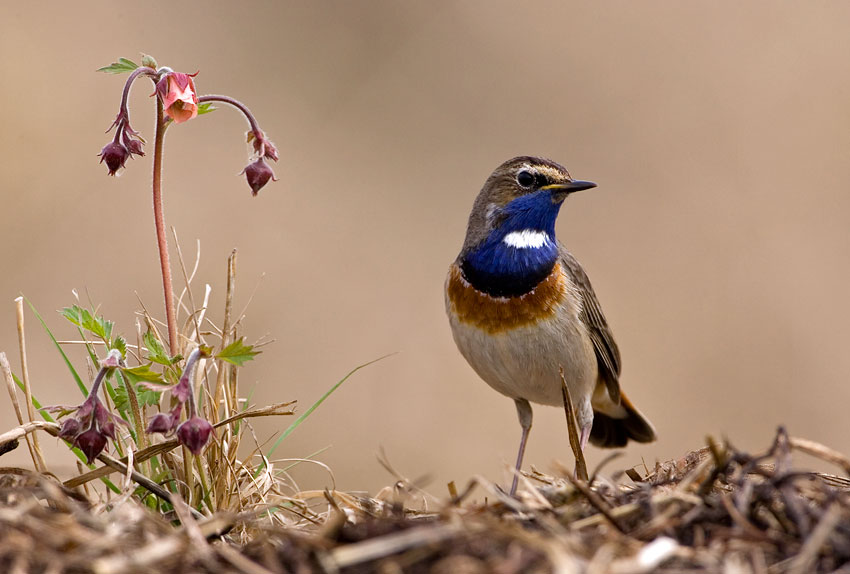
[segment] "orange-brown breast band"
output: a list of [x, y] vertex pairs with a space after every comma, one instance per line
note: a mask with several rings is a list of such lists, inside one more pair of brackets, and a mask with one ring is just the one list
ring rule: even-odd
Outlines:
[[447, 285], [447, 294], [453, 310], [460, 322], [474, 326], [491, 334], [496, 334], [516, 328], [534, 324], [541, 320], [554, 316], [567, 293], [567, 283], [560, 263], [556, 263], [551, 273], [531, 291], [521, 296], [509, 297], [494, 297], [477, 290], [463, 278], [460, 270], [456, 264], [452, 265]]

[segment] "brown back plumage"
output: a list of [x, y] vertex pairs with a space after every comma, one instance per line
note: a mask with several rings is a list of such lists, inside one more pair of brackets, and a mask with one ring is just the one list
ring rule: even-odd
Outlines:
[[604, 383], [611, 401], [622, 406], [626, 414], [626, 418], [615, 418], [595, 410], [590, 439], [591, 443], [599, 447], [613, 448], [625, 446], [630, 439], [642, 443], [651, 442], [656, 439], [656, 433], [652, 425], [634, 406], [621, 391], [619, 381], [621, 366], [620, 353], [586, 272], [572, 255], [561, 245], [560, 261], [567, 269], [581, 295], [583, 304], [580, 318], [586, 327], [594, 347], [600, 380]]

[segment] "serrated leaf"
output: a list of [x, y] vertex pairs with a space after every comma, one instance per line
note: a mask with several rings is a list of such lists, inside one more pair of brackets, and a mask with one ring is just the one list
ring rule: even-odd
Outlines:
[[83, 310], [78, 305], [74, 305], [71, 307], [67, 307], [62, 309], [61, 314], [70, 322], [75, 325], [80, 326], [82, 325], [82, 318], [81, 314]]
[[102, 316], [93, 316], [90, 311], [77, 305], [65, 308], [61, 311], [62, 315], [68, 320], [75, 325], [90, 332], [102, 340], [109, 341], [111, 337], [114, 325], [114, 322], [106, 319]]
[[243, 336], [220, 351], [215, 357], [240, 367], [246, 362], [253, 359], [255, 355], [260, 354], [262, 351], [253, 351], [253, 345], [245, 345]]
[[[140, 406], [150, 406], [158, 404], [161, 393], [145, 388], [142, 384], [138, 384], [135, 388], [138, 402]], [[121, 411], [129, 409], [130, 405], [126, 388], [122, 385], [116, 385], [113, 399], [117, 410]]]
[[119, 58], [117, 62], [114, 62], [108, 66], [100, 68], [96, 71], [114, 74], [119, 74], [133, 71], [134, 70], [139, 67], [136, 63], [126, 58]]
[[204, 102], [199, 104], [197, 110], [197, 115], [202, 115], [216, 110], [217, 108], [210, 102]]
[[145, 406], [152, 406], [158, 404], [160, 399], [161, 393], [151, 390], [143, 388], [141, 385], [137, 387], [137, 397], [140, 405]]
[[114, 392], [111, 398], [114, 402], [115, 408], [120, 411], [126, 410], [130, 405], [127, 391], [125, 387], [118, 385], [114, 390]]
[[150, 364], [145, 365], [140, 365], [136, 367], [121, 369], [122, 373], [126, 375], [129, 381], [134, 384], [140, 381], [147, 381], [161, 384], [165, 384], [161, 374], [150, 369]]
[[112, 343], [110, 347], [116, 349], [120, 351], [123, 358], [126, 358], [126, 354], [127, 344], [125, 339], [121, 336], [117, 336]]
[[152, 331], [147, 331], [143, 336], [143, 340], [148, 352], [147, 359], [153, 362], [167, 366], [171, 365], [172, 361], [161, 342], [155, 336]]

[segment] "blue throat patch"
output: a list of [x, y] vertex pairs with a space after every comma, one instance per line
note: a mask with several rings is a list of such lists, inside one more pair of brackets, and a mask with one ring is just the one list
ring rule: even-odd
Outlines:
[[[492, 296], [503, 297], [519, 296], [529, 292], [550, 274], [558, 258], [558, 248], [555, 236], [555, 222], [562, 202], [553, 202], [550, 191], [541, 190], [520, 197], [507, 204], [497, 216], [502, 220], [485, 240], [465, 255], [461, 263], [461, 269], [466, 280], [476, 289]], [[516, 247], [505, 242], [505, 237], [512, 233], [520, 233], [524, 231], [546, 233], [547, 239], [538, 246]]]

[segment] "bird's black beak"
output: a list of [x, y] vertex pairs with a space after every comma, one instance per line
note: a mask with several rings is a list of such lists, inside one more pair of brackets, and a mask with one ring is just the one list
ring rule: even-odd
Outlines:
[[596, 187], [596, 184], [592, 182], [579, 180], [572, 180], [572, 181], [544, 186], [541, 189], [550, 191], [555, 199], [563, 199], [572, 193]]

